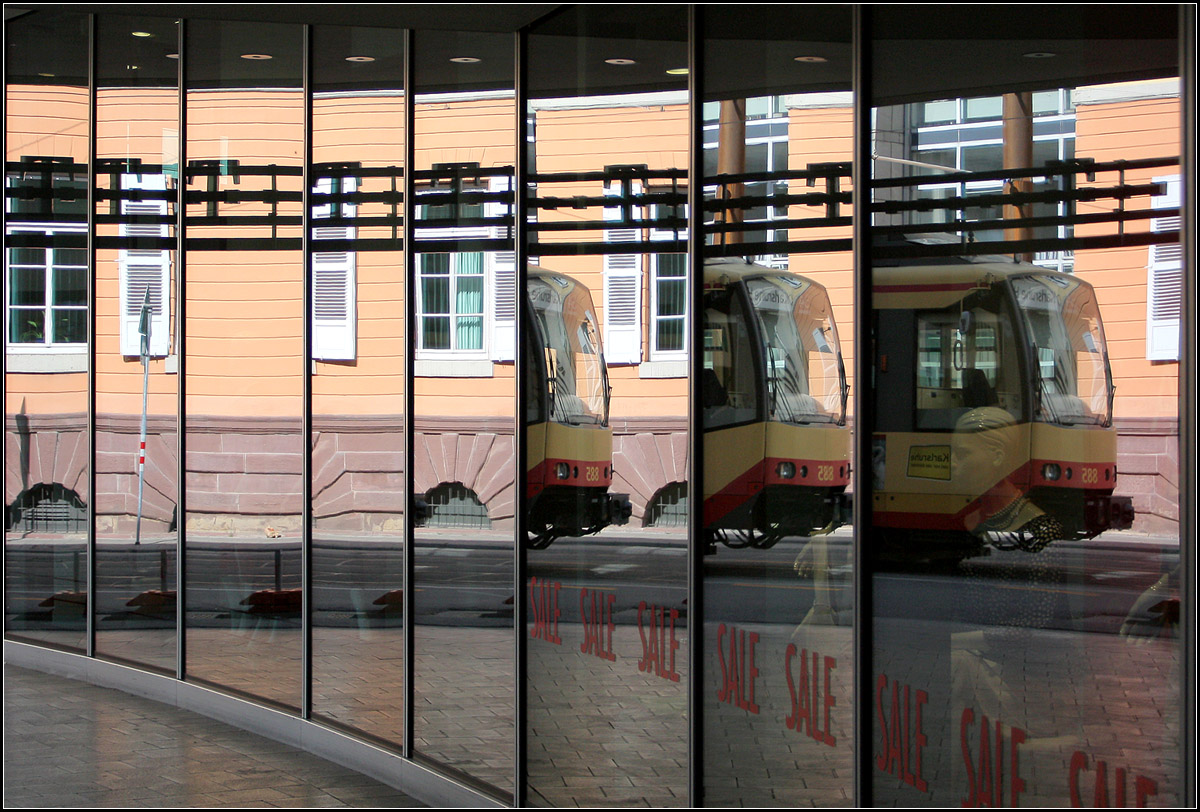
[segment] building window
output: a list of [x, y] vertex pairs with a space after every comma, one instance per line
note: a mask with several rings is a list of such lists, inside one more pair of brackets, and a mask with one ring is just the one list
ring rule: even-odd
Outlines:
[[[511, 251], [485, 250], [488, 243], [508, 236], [508, 226], [503, 221], [512, 204], [502, 199], [482, 201], [469, 199], [464, 202], [451, 202], [417, 206], [417, 240], [462, 241], [466, 250], [417, 254], [417, 375], [490, 377], [492, 361], [511, 361], [515, 356], [515, 254]], [[458, 186], [457, 192], [507, 193], [511, 186], [509, 176], [490, 177], [486, 186], [475, 184]], [[435, 187], [424, 194], [447, 191]]]
[[121, 202], [122, 221], [119, 230], [123, 246], [119, 252], [121, 353], [125, 356], [141, 355], [141, 309], [148, 301], [150, 312], [150, 329], [149, 356], [164, 357], [170, 352], [170, 285], [172, 252], [155, 245], [170, 235], [167, 195], [175, 192], [169, 188], [165, 174], [124, 174], [120, 176], [121, 191], [131, 192]]
[[482, 352], [484, 348], [484, 254], [477, 252], [422, 254], [419, 259], [419, 310], [420, 316], [419, 349]]
[[357, 205], [340, 197], [356, 192], [358, 184], [354, 176], [320, 177], [313, 189], [311, 274], [312, 286], [312, 358], [324, 361], [347, 361], [356, 359], [356, 275], [357, 267], [356, 252], [348, 247], [338, 250], [321, 250], [323, 241], [335, 240], [352, 242], [356, 237], [356, 228], [346, 224], [324, 224], [320, 222], [334, 218], [354, 219]]
[[[1175, 240], [1149, 246], [1147, 305], [1147, 360], [1178, 361], [1180, 353], [1180, 332], [1182, 281], [1182, 244]], [[1154, 178], [1154, 182], [1164, 184], [1165, 192], [1152, 198], [1151, 203], [1154, 209], [1178, 208], [1180, 204], [1180, 176]], [[1156, 233], [1178, 232], [1180, 227], [1180, 214], [1151, 219], [1151, 232]]]
[[37, 352], [52, 350], [80, 351], [86, 346], [88, 294], [87, 275], [88, 259], [85, 247], [62, 247], [63, 238], [86, 233], [87, 177], [85, 167], [66, 157], [22, 156], [19, 163], [10, 163], [5, 183], [6, 238], [10, 244], [5, 253], [6, 275], [6, 334], [12, 349]]
[[653, 279], [651, 294], [652, 327], [651, 332], [651, 358], [685, 357], [686, 353], [686, 313], [687, 307], [686, 272], [686, 256], [682, 254], [655, 254], [652, 259]]
[[[632, 213], [632, 208], [612, 206], [604, 209], [603, 218], [618, 227], [605, 229], [604, 241], [615, 246], [628, 245], [631, 251], [624, 253], [606, 253], [603, 258], [604, 302], [604, 346], [607, 364], [636, 364], [642, 361], [641, 343], [642, 276], [641, 256], [636, 251], [641, 235], [637, 228], [620, 227], [627, 211]], [[605, 196], [616, 198], [622, 194], [622, 187], [618, 181], [606, 185]], [[640, 184], [634, 181], [629, 183], [629, 194], [634, 195], [640, 194]]]
[[[8, 303], [7, 312], [9, 343], [24, 348], [83, 348], [87, 341], [87, 250], [80, 248], [55, 248], [12, 247], [7, 250]], [[60, 231], [49, 229], [31, 230], [10, 228], [7, 234], [40, 233], [51, 237]]]
[[[1003, 168], [1002, 97], [952, 99], [910, 105], [912, 152], [906, 157], [925, 165], [912, 170], [917, 174], [929, 176], [931, 182], [916, 188], [916, 198], [936, 201], [948, 198], [999, 194], [1005, 186], [1001, 180], [972, 181], [963, 183], [939, 184], [937, 165], [952, 171], [986, 172]], [[1033, 165], [1042, 166], [1049, 162], [1070, 160], [1074, 157], [1075, 115], [1071, 91], [1064, 89], [1033, 93]], [[1043, 267], [1066, 272], [1074, 270], [1073, 253], [1069, 251], [1037, 252], [1033, 262]], [[955, 211], [933, 208], [911, 214], [913, 224], [953, 223]], [[962, 212], [967, 221], [998, 220], [1003, 216], [999, 206], [969, 206]], [[1070, 225], [1035, 226], [1032, 236], [1039, 239], [1067, 238], [1073, 234]], [[1034, 217], [1050, 217], [1065, 214], [1064, 204], [1034, 203], [1031, 210]], [[975, 241], [1003, 240], [1003, 230], [972, 231]], [[1032, 191], [1049, 191], [1058, 184], [1055, 180], [1035, 182]]]
[[20, 163], [7, 174], [6, 209], [10, 223], [14, 220], [30, 221], [55, 218], [85, 220], [87, 211], [88, 185], [86, 166], [74, 164], [73, 159], [64, 157], [22, 156]]

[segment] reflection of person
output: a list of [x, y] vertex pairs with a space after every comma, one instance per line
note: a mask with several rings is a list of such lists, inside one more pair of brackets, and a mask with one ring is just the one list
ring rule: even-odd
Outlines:
[[837, 612], [833, 606], [833, 589], [830, 583], [829, 536], [817, 536], [810, 539], [796, 556], [793, 566], [798, 578], [812, 578], [813, 604], [796, 629], [810, 625], [840, 625]]
[[1119, 632], [1122, 638], [1131, 644], [1144, 644], [1156, 638], [1172, 638], [1177, 636], [1180, 616], [1180, 600], [1178, 588], [1179, 570], [1178, 565], [1142, 593], [1129, 610]]
[[964, 604], [976, 628], [950, 634], [953, 707], [971, 708], [979, 718], [1002, 719], [1028, 733], [1025, 748], [1050, 748], [1076, 742], [1072, 735], [1058, 735], [1059, 729], [1070, 729], [1062, 717], [1044, 713], [1036, 694], [1031, 692], [1021, 653], [1033, 648], [1033, 635], [1052, 624], [1062, 575], [1061, 551], [1049, 543], [1064, 536], [1062, 524], [1030, 501], [1014, 478], [1022, 462], [1022, 431], [1009, 412], [993, 405], [968, 410], [956, 423], [952, 449], [951, 476], [959, 492], [979, 495], [965, 521], [967, 528], [999, 549], [1024, 551], [969, 568], [962, 581]]
[[958, 420], [955, 429], [951, 461], [952, 482], [967, 493], [980, 495], [973, 509], [965, 518], [967, 529], [978, 535], [993, 533], [1015, 534], [1019, 546], [1028, 551], [1037, 551], [1064, 534], [1061, 524], [1032, 503], [1012, 480], [1019, 463], [1019, 431], [1011, 414], [1000, 407], [986, 406], [969, 410]]

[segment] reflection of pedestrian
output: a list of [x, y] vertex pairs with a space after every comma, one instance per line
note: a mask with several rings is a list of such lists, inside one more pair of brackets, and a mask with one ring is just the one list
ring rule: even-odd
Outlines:
[[1065, 534], [1060, 522], [1040, 509], [1025, 496], [1024, 490], [1013, 481], [1020, 464], [1021, 433], [1010, 413], [999, 407], [987, 406], [970, 410], [960, 418], [955, 427], [951, 465], [954, 484], [968, 494], [979, 494], [979, 498], [965, 518], [966, 528], [977, 535], [1006, 534], [1022, 549], [1035, 553]]
[[1132, 644], [1142, 644], [1157, 638], [1173, 638], [1177, 636], [1181, 609], [1179, 591], [1179, 566], [1177, 565], [1142, 593], [1130, 609], [1120, 629], [1120, 636]]

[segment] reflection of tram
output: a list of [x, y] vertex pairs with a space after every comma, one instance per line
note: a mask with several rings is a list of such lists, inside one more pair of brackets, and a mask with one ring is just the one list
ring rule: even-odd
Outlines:
[[528, 392], [527, 435], [527, 481], [529, 547], [542, 549], [560, 537], [596, 533], [611, 524], [626, 524], [632, 511], [627, 497], [607, 493], [612, 481], [612, 432], [608, 425], [609, 387], [598, 325], [589, 290], [568, 276], [530, 266], [526, 301], [534, 334], [524, 344]]
[[704, 366], [701, 384], [704, 420], [704, 526], [710, 537], [732, 547], [770, 547], [784, 535], [809, 535], [831, 531], [848, 513], [845, 490], [849, 477], [850, 436], [844, 421], [847, 395], [843, 362], [829, 299], [823, 286], [802, 276], [737, 260], [706, 263], [704, 279]]
[[953, 561], [985, 552], [986, 545], [1035, 551], [1056, 539], [1089, 538], [1108, 529], [1130, 528], [1133, 516], [1131, 499], [1112, 496], [1116, 478], [1116, 433], [1112, 426], [1113, 384], [1099, 311], [1092, 286], [1076, 277], [1012, 262], [953, 260], [949, 263], [874, 269], [876, 431], [873, 454], [875, 490], [873, 516], [882, 544], [877, 552], [886, 560], [916, 562]]

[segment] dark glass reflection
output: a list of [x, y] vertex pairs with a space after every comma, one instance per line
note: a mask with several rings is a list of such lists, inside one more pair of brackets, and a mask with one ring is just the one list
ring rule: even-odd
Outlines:
[[185, 348], [186, 358], [186, 544], [187, 672], [190, 677], [295, 708], [301, 700], [301, 519], [303, 327], [303, 257], [300, 250], [304, 100], [300, 85], [300, 27], [197, 21], [189, 24], [187, 72], [187, 248]]
[[413, 674], [415, 755], [489, 792], [511, 799], [515, 761], [513, 583], [515, 340], [515, 266], [513, 258], [511, 189], [515, 162], [512, 36], [419, 32], [415, 38], [415, 235], [411, 315], [415, 348], [413, 469], [411, 479], [416, 506], [413, 560]]
[[173, 19], [104, 18], [98, 24], [96, 221], [96, 434], [98, 491], [96, 497], [96, 650], [99, 655], [175, 673], [176, 665], [177, 586], [176, 579], [178, 471], [177, 383], [178, 357], [176, 316], [175, 203], [178, 192], [178, 61], [167, 56], [177, 48], [177, 29]]
[[[404, 514], [404, 331], [405, 325], [404, 260], [400, 242], [404, 153], [403, 40], [399, 32], [382, 29], [318, 27], [314, 31], [314, 91], [312, 99], [313, 225], [308, 265], [313, 297], [311, 384], [312, 390], [312, 711], [315, 716], [400, 748], [404, 731], [403, 529]], [[346, 121], [354, 121], [354, 138], [347, 138]]]
[[851, 153], [850, 14], [804, 9], [771, 11], [771, 21], [713, 7], [704, 11], [705, 260], [702, 299], [703, 359], [700, 382], [704, 478], [703, 533], [704, 647], [702, 784], [706, 806], [829, 806], [850, 804], [853, 796], [853, 608], [849, 487], [851, 483], [847, 366], [851, 279], [849, 178]]
[[85, 649], [88, 593], [87, 532], [89, 504], [88, 369], [87, 205], [89, 161], [88, 16], [52, 9], [32, 12], [6, 23], [5, 244], [5, 436], [5, 636], [76, 650]]
[[[528, 801], [539, 806], [687, 805], [688, 608], [687, 603], [687, 387], [690, 323], [684, 209], [687, 173], [686, 14], [682, 7], [575, 7], [543, 22], [530, 35], [530, 56], [533, 183], [529, 186], [533, 241], [525, 302], [526, 457], [523, 464], [527, 522], [526, 665]], [[609, 20], [627, 20], [617, 31]]]
[[[1176, 498], [1164, 481], [1176, 439], [1175, 368], [1152, 364], [1153, 311], [1148, 286], [1176, 237], [1169, 196], [1179, 169], [1174, 14], [1145, 17], [1117, 37], [1105, 9], [1054, 19], [1008, 8], [971, 21], [978, 35], [933, 53], [903, 40], [910, 21], [881, 10], [874, 87], [876, 216], [872, 224], [873, 351], [872, 560], [872, 797], [883, 805], [1169, 805], [1179, 800], [1178, 524], [1163, 518], [1162, 505]], [[1063, 46], [1051, 57], [981, 60], [1009, 48], [986, 35], [1053, 23]], [[1096, 65], [1069, 55], [1099, 47], [1122, 56], [1123, 81], [1095, 73]], [[1128, 452], [1132, 444], [1162, 450], [1148, 479], [1129, 475], [1143, 463]], [[932, 163], [921, 146], [941, 141]], [[908, 80], [891, 71], [902, 60]], [[1090, 203], [1076, 202], [1084, 186]]]

